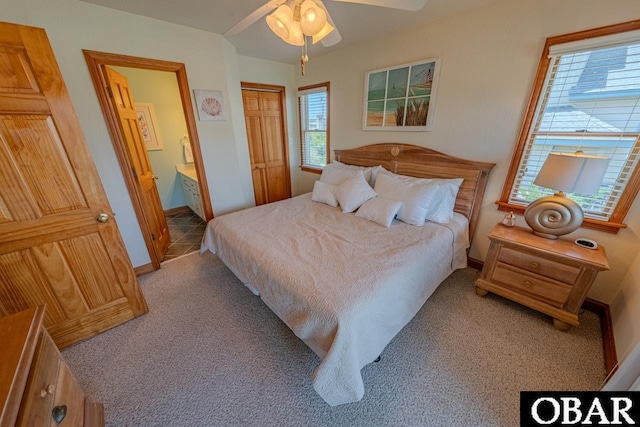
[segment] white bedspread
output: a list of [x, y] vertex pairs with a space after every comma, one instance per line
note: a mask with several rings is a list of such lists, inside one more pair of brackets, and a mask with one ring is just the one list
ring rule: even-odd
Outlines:
[[313, 375], [313, 387], [332, 406], [360, 400], [365, 393], [360, 369], [378, 357], [389, 342], [413, 317], [436, 288], [454, 269], [466, 266], [466, 249], [468, 245], [467, 219], [458, 213], [448, 227], [428, 222], [424, 227], [415, 227], [395, 220], [389, 229], [354, 215], [342, 213], [340, 209], [311, 201], [310, 194], [218, 217], [208, 223], [201, 250], [211, 250], [290, 327], [292, 331], [323, 359]]

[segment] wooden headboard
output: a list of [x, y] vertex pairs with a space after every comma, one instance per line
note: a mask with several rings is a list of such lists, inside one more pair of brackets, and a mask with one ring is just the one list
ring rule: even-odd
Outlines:
[[473, 161], [454, 157], [437, 151], [414, 145], [395, 143], [382, 143], [370, 145], [348, 150], [335, 150], [335, 160], [347, 164], [361, 166], [372, 166], [381, 165], [386, 169], [394, 173], [421, 178], [464, 178], [463, 182], [458, 193], [454, 210], [466, 216], [469, 221], [469, 238], [473, 237], [488, 178], [489, 173], [496, 164]]

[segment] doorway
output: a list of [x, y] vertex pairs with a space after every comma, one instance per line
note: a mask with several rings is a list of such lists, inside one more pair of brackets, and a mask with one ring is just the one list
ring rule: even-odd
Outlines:
[[[213, 215], [196, 126], [189, 87], [187, 82], [186, 71], [184, 64], [173, 62], [84, 50], [84, 54], [91, 76], [123, 174], [151, 261], [148, 265], [141, 266], [136, 268], [136, 274], [141, 275], [159, 269], [164, 254], [160, 252], [155, 244], [152, 218], [160, 213], [153, 211], [146, 202], [135, 172], [131, 167], [133, 159], [127, 147], [127, 141], [118, 123], [118, 113], [113, 106], [107, 84], [108, 80], [105, 71], [108, 67], [124, 67], [134, 69], [165, 71], [174, 73], [177, 81], [186, 127], [184, 143], [189, 145], [193, 158], [194, 189], [200, 196], [202, 215], [206, 221], [212, 219]], [[172, 212], [168, 217], [180, 216], [180, 212]]]

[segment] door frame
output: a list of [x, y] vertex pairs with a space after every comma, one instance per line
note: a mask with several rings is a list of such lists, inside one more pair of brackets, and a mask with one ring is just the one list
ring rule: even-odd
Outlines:
[[136, 274], [141, 275], [155, 270], [160, 269], [161, 257], [157, 252], [152, 240], [151, 229], [146, 217], [143, 196], [139, 190], [136, 180], [131, 172], [129, 156], [125, 147], [124, 139], [119, 129], [116, 113], [111, 104], [107, 90], [106, 80], [102, 71], [102, 65], [109, 66], [120, 66], [132, 68], [172, 72], [176, 75], [179, 90], [188, 133], [193, 155], [195, 169], [197, 174], [204, 214], [207, 221], [211, 220], [214, 216], [212, 209], [197, 130], [185, 65], [181, 63], [87, 50], [83, 52], [116, 154], [142, 233], [151, 260], [150, 264], [135, 268]]
[[290, 196], [292, 195], [291, 182], [291, 173], [289, 153], [288, 128], [287, 120], [286, 97], [286, 90], [285, 86], [274, 85], [241, 81], [241, 90], [250, 90], [257, 91], [279, 93], [282, 115], [282, 130], [285, 160], [286, 164], [286, 178]]

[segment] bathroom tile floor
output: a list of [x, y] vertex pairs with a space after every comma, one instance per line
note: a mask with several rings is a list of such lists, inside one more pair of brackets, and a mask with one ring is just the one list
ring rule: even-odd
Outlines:
[[164, 262], [192, 252], [200, 250], [200, 244], [206, 225], [205, 221], [191, 211], [184, 211], [165, 216], [171, 237], [171, 243], [166, 254]]

